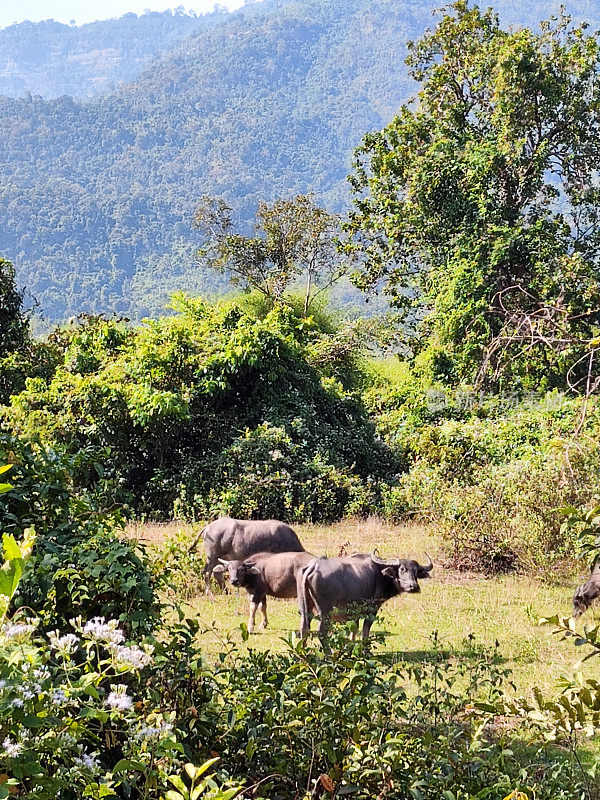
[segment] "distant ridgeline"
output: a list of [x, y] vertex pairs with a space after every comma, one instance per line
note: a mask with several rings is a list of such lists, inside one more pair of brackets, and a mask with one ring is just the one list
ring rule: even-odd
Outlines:
[[[192, 256], [196, 243], [190, 220], [201, 194], [219, 194], [245, 222], [253, 218], [257, 201], [312, 191], [330, 210], [343, 210], [348, 200], [346, 181], [353, 150], [366, 131], [381, 128], [415, 89], [404, 66], [405, 41], [419, 37], [432, 22], [431, 5], [420, 0], [263, 0], [235, 13], [221, 11], [202, 17], [166, 12], [72, 27], [51, 22], [18, 24], [0, 32], [0, 95], [0, 120], [0, 255], [15, 262], [19, 279], [50, 321], [86, 311], [112, 311], [137, 317], [158, 312], [174, 289], [218, 294], [226, 289], [226, 279], [194, 265]], [[505, 21], [534, 26], [553, 10], [544, 0], [522, 6], [512, 0], [502, 0], [495, 4]], [[600, 0], [567, 3], [574, 17], [598, 26]]]

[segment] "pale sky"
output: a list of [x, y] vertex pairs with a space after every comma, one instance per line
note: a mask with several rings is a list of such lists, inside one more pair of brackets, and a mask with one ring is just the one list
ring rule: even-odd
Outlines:
[[232, 9], [242, 7], [244, 0], [205, 0], [190, 0], [183, 2], [164, 0], [0, 0], [0, 29], [13, 23], [26, 20], [35, 21], [51, 19], [68, 24], [73, 19], [79, 24], [96, 20], [117, 17], [129, 12], [140, 14], [146, 10], [159, 11], [176, 8], [181, 5], [186, 10], [191, 10], [197, 13], [205, 13], [212, 10], [216, 4]]

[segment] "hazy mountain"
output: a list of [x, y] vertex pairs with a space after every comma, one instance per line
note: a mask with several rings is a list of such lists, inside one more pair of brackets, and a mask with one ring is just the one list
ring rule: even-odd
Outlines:
[[208, 27], [224, 16], [225, 12], [200, 18], [181, 13], [128, 14], [119, 19], [97, 22], [77, 27], [63, 24], [50, 20], [38, 23], [25, 22], [0, 30], [0, 95], [23, 98], [27, 93], [38, 94], [45, 98], [54, 98], [65, 94], [81, 98], [93, 97], [117, 89], [119, 84], [135, 77], [158, 55], [164, 53], [199, 27]]
[[[381, 127], [414, 90], [404, 68], [405, 41], [418, 36], [433, 22], [430, 7], [418, 0], [267, 0], [233, 14], [221, 13], [202, 19], [155, 14], [80, 27], [59, 26], [61, 36], [75, 32], [65, 53], [75, 53], [87, 28], [123, 55], [114, 70], [78, 72], [67, 55], [63, 57], [65, 86], [86, 87], [99, 74], [106, 85], [120, 81], [119, 72], [135, 71], [135, 53], [148, 55], [155, 25], [162, 25], [175, 40], [189, 24], [193, 32], [177, 44], [170, 43], [135, 79], [112, 92], [89, 100], [55, 97], [0, 98], [0, 253], [14, 261], [20, 278], [52, 320], [86, 310], [116, 311], [137, 315], [156, 311], [173, 288], [220, 292], [224, 279], [200, 272], [191, 262], [194, 235], [189, 222], [198, 198], [205, 193], [220, 193], [238, 210], [242, 221], [252, 218], [257, 201], [311, 190], [332, 209], [342, 209], [347, 201], [346, 176], [354, 148], [367, 130]], [[511, 3], [499, 3], [507, 21], [531, 24], [549, 13], [542, 3], [521, 10]], [[19, 64], [24, 88], [32, 89], [37, 72], [27, 72], [23, 55]], [[35, 25], [13, 26], [0, 34], [30, 29], [33, 39], [54, 24], [42, 23], [37, 34]], [[576, 16], [598, 17], [597, 4], [579, 3]], [[62, 61], [54, 54], [55, 73]]]

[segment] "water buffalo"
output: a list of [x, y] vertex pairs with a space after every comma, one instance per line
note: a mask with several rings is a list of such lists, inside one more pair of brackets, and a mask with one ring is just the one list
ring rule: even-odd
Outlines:
[[573, 596], [573, 617], [577, 617], [584, 613], [591, 605], [596, 598], [600, 596], [600, 565], [597, 565], [592, 568], [590, 576], [587, 582], [579, 586], [576, 590]]
[[313, 560], [299, 572], [297, 591], [301, 619], [300, 634], [303, 638], [309, 633], [311, 611], [316, 612], [320, 616], [319, 635], [324, 637], [328, 630], [332, 609], [346, 609], [354, 605], [363, 620], [362, 637], [364, 642], [368, 637], [370, 630], [380, 606], [387, 600], [403, 592], [415, 593], [420, 591], [418, 579], [429, 578], [433, 567], [431, 560], [424, 567], [414, 560], [404, 559], [384, 560], [374, 554], [348, 557], [318, 558]]
[[227, 572], [232, 585], [245, 588], [250, 596], [250, 612], [248, 626], [250, 633], [254, 628], [256, 612], [260, 604], [263, 618], [263, 628], [267, 628], [266, 595], [278, 598], [295, 598], [297, 593], [297, 575], [300, 569], [314, 559], [313, 555], [306, 552], [286, 552], [284, 553], [261, 553], [254, 555], [243, 561], [218, 559], [222, 562], [213, 569], [215, 574]]
[[[294, 530], [286, 524], [276, 520], [253, 521], [239, 520], [228, 517], [222, 517], [205, 526], [199, 533], [190, 550], [194, 549], [203, 537], [207, 558], [207, 562], [203, 572], [208, 593], [210, 576], [220, 559], [230, 559], [243, 560], [254, 554], [262, 552], [276, 553], [289, 552], [305, 552]], [[217, 573], [216, 580], [223, 589], [224, 583], [222, 574]]]

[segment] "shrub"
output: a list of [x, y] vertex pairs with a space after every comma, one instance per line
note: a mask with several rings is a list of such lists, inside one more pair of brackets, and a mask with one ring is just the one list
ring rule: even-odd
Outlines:
[[458, 487], [454, 486], [449, 489], [441, 521], [441, 532], [450, 545], [455, 566], [482, 569], [489, 572], [505, 571], [516, 566], [529, 567], [543, 566], [549, 562], [573, 557], [577, 554], [576, 539], [561, 527], [562, 518], [558, 511], [559, 507], [598, 500], [598, 481], [600, 477], [600, 450], [595, 442], [580, 443], [575, 451], [563, 444], [552, 451], [480, 470], [476, 486]]
[[73, 475], [95, 472], [99, 466], [95, 455], [88, 451], [69, 457], [35, 443], [22, 441], [0, 430], [0, 463], [10, 462], [12, 488], [0, 498], [0, 529], [21, 539], [25, 529], [32, 528], [36, 531], [36, 546], [13, 602], [16, 607], [25, 606], [34, 609], [44, 624], [64, 628], [72, 617], [82, 615], [89, 617], [100, 614], [118, 619], [131, 631], [148, 632], [153, 628], [157, 609], [152, 581], [141, 553], [136, 551], [132, 543], [120, 539], [116, 534], [119, 521], [118, 509], [105, 509], [94, 494], [73, 488]]
[[[345, 515], [367, 513], [373, 502], [373, 493], [369, 491], [369, 481], [364, 481], [350, 470], [336, 467], [318, 453], [314, 454], [308, 442], [289, 435], [283, 427], [275, 427], [265, 423], [237, 437], [220, 455], [215, 464], [214, 486], [205, 499], [199, 494], [189, 496], [190, 490], [197, 484], [193, 476], [194, 468], [187, 470], [176, 510], [186, 516], [201, 508], [205, 517], [227, 514], [239, 518], [278, 518], [293, 521], [335, 520]], [[297, 419], [291, 422], [292, 429], [298, 432], [302, 430], [303, 420]]]
[[599, 412], [597, 403], [590, 401], [584, 426], [579, 437], [572, 435], [582, 416], [582, 400], [567, 400], [551, 394], [544, 402], [503, 408], [498, 397], [467, 419], [446, 418], [419, 425], [408, 424], [396, 431], [393, 446], [402, 448], [411, 465], [410, 469], [382, 491], [381, 509], [388, 518], [398, 519], [413, 515], [426, 515], [438, 524], [455, 567], [493, 573], [528, 567], [534, 568], [576, 556], [575, 540], [562, 529], [558, 507], [598, 502], [600, 477]]
[[79, 470], [73, 474], [77, 486], [95, 486], [141, 514], [171, 516], [174, 508], [194, 518], [226, 509], [244, 516], [286, 515], [287, 509], [294, 509], [296, 518], [336, 518], [361, 506], [368, 476], [378, 479], [395, 474], [398, 466], [389, 449], [379, 440], [360, 400], [327, 370], [314, 364], [315, 336], [322, 347], [328, 334], [286, 307], [255, 315], [240, 301], [229, 301], [213, 306], [181, 296], [176, 299], [177, 316], [160, 318], [133, 330], [116, 321], [90, 319], [65, 342], [64, 361], [49, 381], [34, 378], [14, 400], [7, 415], [19, 434], [31, 438], [38, 436], [51, 447], [63, 447], [72, 457], [81, 452], [112, 453], [102, 458], [103, 477]]
[[[176, 727], [178, 705], [172, 701], [170, 676], [182, 674], [182, 643], [187, 655], [195, 655], [188, 628], [175, 624], [173, 634], [159, 642], [126, 645], [124, 632], [116, 621], [97, 616], [85, 623], [79, 618], [70, 621], [70, 632], [43, 631], [40, 618], [31, 616], [31, 608], [19, 613], [9, 622], [5, 622], [8, 605], [18, 588], [25, 564], [31, 560], [31, 535], [20, 546], [11, 535], [3, 534], [4, 563], [0, 571], [2, 598], [0, 617], [0, 799], [16, 794], [43, 800], [57, 796], [65, 800], [75, 800], [81, 797], [159, 798], [171, 783], [178, 791], [167, 790], [169, 800], [230, 800], [239, 793], [238, 787], [221, 790], [213, 778], [204, 774], [219, 760], [214, 758], [200, 767], [185, 761], [179, 735], [185, 740], [188, 730]], [[180, 772], [183, 766], [191, 784], [190, 788], [173, 768]], [[197, 662], [191, 657], [187, 665], [194, 671]], [[197, 682], [187, 676], [187, 687]], [[149, 687], [162, 684], [159, 693]]]
[[43, 800], [59, 797], [63, 800], [78, 800], [82, 797], [158, 798], [173, 785], [188, 797], [186, 785], [179, 775], [184, 767], [197, 789], [193, 797], [230, 800], [239, 789], [220, 790], [212, 778], [195, 782], [217, 759], [198, 769], [187, 761], [173, 714], [151, 704], [145, 685], [157, 671], [151, 645], [126, 644], [124, 634], [116, 622], [97, 617], [87, 622], [75, 619], [70, 633], [49, 632], [47, 638], [37, 631], [38, 620], [23, 617], [5, 625], [0, 634], [0, 767], [5, 781], [0, 786], [0, 797], [6, 798], [12, 793]]
[[215, 706], [220, 709], [214, 742], [228, 770], [261, 785], [260, 797], [281, 800], [301, 796], [373, 798], [385, 796], [402, 798], [503, 797], [516, 789], [535, 794], [538, 799], [581, 798], [581, 785], [577, 770], [566, 754], [544, 752], [538, 744], [520, 744], [525, 753], [518, 753], [518, 743], [486, 729], [471, 713], [475, 700], [493, 705], [502, 693], [507, 677], [496, 654], [474, 647], [454, 662], [434, 649], [426, 663], [388, 665], [370, 651], [348, 641], [347, 630], [332, 636], [330, 653], [307, 643], [288, 644], [285, 653], [233, 652], [216, 673]]

